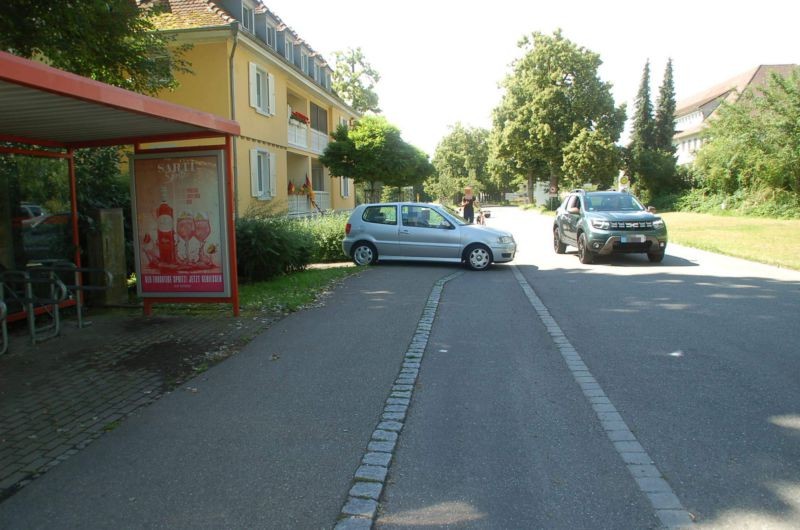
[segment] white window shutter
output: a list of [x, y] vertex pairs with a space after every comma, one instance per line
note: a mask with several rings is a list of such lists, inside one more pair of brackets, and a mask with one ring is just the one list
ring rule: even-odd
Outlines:
[[346, 198], [345, 189], [345, 180], [344, 176], [339, 178], [340, 182], [340, 196], [344, 198], [345, 196]]
[[258, 174], [258, 153], [257, 149], [252, 149], [250, 152], [250, 161], [251, 183], [251, 195], [254, 197], [260, 197], [262, 191], [259, 189]]
[[277, 194], [277, 179], [276, 160], [276, 156], [272, 153], [268, 153], [269, 184], [270, 194], [271, 198], [275, 198]]
[[258, 84], [257, 65], [251, 61], [249, 64], [249, 97], [250, 107], [257, 108], [258, 104], [257, 100]]
[[269, 103], [268, 114], [275, 116], [276, 112], [275, 91], [275, 79], [272, 74], [268, 74], [268, 101]]

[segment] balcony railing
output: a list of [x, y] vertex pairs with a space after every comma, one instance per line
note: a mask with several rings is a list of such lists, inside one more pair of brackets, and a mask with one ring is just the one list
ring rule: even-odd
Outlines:
[[331, 209], [331, 200], [329, 192], [319, 191], [315, 191], [315, 202], [319, 210], [312, 205], [311, 201], [307, 195], [288, 195], [288, 215], [291, 217], [302, 217], [322, 213], [318, 210], [327, 211]]
[[311, 151], [320, 154], [324, 151], [327, 146], [329, 142], [328, 134], [311, 128]]
[[307, 126], [290, 119], [288, 123], [288, 144], [298, 147], [307, 148], [308, 146], [308, 141]]

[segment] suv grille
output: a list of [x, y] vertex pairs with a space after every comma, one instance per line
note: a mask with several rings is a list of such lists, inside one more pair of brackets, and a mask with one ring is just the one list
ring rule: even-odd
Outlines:
[[639, 230], [646, 229], [653, 230], [653, 221], [628, 221], [624, 222], [622, 221], [618, 222], [612, 221], [610, 224], [611, 229], [624, 230]]

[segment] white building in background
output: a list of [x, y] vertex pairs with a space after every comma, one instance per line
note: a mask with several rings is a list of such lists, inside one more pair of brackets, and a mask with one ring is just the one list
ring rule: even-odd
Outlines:
[[676, 103], [675, 124], [676, 133], [673, 139], [673, 143], [676, 147], [677, 163], [683, 165], [690, 163], [694, 160], [696, 151], [702, 146], [701, 133], [710, 119], [714, 118], [720, 105], [724, 102], [735, 103], [746, 89], [764, 86], [770, 78], [770, 74], [775, 73], [786, 76], [799, 67], [795, 64], [785, 65], [760, 65], [691, 97]]

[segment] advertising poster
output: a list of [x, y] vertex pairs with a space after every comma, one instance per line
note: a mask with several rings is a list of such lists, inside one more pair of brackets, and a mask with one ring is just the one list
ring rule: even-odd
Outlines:
[[140, 296], [179, 297], [217, 297], [229, 295], [228, 262], [225, 217], [224, 185], [222, 175], [223, 159], [221, 151], [192, 153], [171, 153], [167, 155], [138, 155], [133, 158], [133, 192], [135, 223], [134, 227], [138, 288]]

